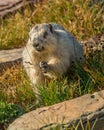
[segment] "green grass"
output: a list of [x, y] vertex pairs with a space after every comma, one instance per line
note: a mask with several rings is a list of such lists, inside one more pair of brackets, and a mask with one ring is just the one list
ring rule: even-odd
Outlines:
[[[7, 70], [0, 74], [0, 101], [3, 101], [5, 103], [12, 103], [18, 105], [22, 108], [27, 112], [28, 112], [39, 107], [46, 106], [61, 102], [70, 99], [78, 97], [85, 94], [90, 93], [104, 89], [104, 52], [98, 52], [92, 57], [87, 58], [84, 66], [77, 64], [71, 68], [66, 76], [64, 76], [59, 80], [52, 80], [48, 85], [40, 86], [39, 91], [39, 98], [37, 99], [32, 90], [29, 79], [20, 65], [16, 66], [15, 65], [11, 68], [7, 68]], [[5, 19], [1, 19], [0, 24], [0, 50], [5, 49], [9, 49], [22, 47], [27, 42], [28, 36], [28, 32], [32, 26], [33, 26], [37, 23], [50, 22], [54, 22], [58, 23], [62, 25], [76, 37], [80, 40], [86, 39], [90, 37], [95, 34], [102, 33], [104, 28], [102, 24], [103, 20], [102, 16], [104, 12], [102, 10], [102, 6], [96, 4], [90, 8], [88, 0], [76, 0], [74, 4], [72, 2], [63, 0], [48, 0], [43, 3], [35, 6], [26, 6], [25, 10], [20, 10], [12, 15], [9, 14]], [[74, 130], [74, 125], [72, 129]]]

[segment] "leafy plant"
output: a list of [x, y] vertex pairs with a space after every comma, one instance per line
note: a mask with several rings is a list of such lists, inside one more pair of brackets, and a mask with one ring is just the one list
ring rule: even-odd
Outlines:
[[15, 104], [5, 102], [1, 101], [0, 102], [0, 125], [8, 123], [14, 119], [20, 116], [26, 112], [19, 106]]

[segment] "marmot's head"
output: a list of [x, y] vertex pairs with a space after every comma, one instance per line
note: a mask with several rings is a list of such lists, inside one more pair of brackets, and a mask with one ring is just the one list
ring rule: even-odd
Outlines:
[[40, 53], [41, 52], [48, 52], [54, 50], [55, 50], [56, 45], [55, 45], [57, 42], [57, 40], [54, 34], [54, 30], [51, 24], [47, 24], [46, 23], [42, 24], [38, 24], [34, 26], [31, 30], [29, 34], [29, 39], [28, 43], [32, 45], [36, 52]]

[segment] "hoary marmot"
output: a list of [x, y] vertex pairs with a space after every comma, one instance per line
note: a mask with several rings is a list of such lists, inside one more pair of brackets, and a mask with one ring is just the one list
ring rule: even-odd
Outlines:
[[29, 33], [29, 38], [28, 42], [25, 47], [23, 53], [23, 66], [24, 66], [29, 77], [33, 85], [34, 91], [37, 92], [37, 87], [42, 84], [47, 80], [45, 79], [51, 79], [55, 77], [59, 77], [66, 73], [70, 67], [72, 62], [76, 61], [82, 62], [85, 60], [83, 54], [83, 49], [81, 45], [69, 32], [64, 29], [61, 25], [53, 23], [45, 23], [41, 24], [38, 24], [33, 27]]

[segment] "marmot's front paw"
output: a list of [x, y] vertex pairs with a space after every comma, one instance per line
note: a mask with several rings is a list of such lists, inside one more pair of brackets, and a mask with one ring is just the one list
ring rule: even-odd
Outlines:
[[39, 65], [43, 73], [47, 73], [47, 72], [49, 68], [48, 64], [46, 63], [48, 62], [42, 61], [39, 63]]

